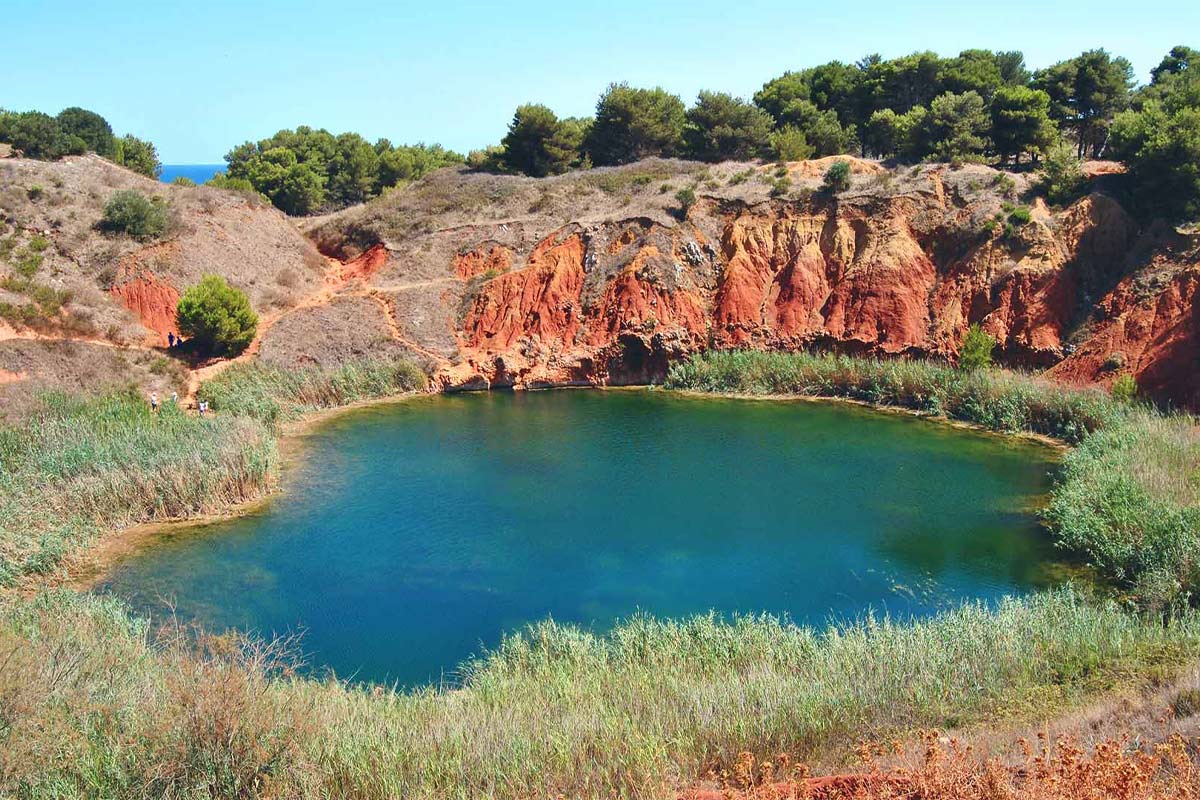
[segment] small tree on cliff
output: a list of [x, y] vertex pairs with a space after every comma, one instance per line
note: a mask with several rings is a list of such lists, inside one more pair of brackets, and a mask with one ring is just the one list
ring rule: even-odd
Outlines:
[[977, 323], [971, 325], [961, 348], [959, 355], [958, 365], [960, 369], [970, 371], [989, 367], [993, 364], [992, 353], [997, 340], [983, 331]]
[[849, 162], [842, 160], [834, 162], [827, 170], [823, 178], [822, 190], [831, 194], [835, 194], [849, 189], [851, 184], [851, 166]]
[[246, 349], [255, 336], [258, 320], [245, 293], [231, 286], [220, 276], [207, 275], [197, 284], [187, 290], [178, 302], [177, 312], [180, 332], [203, 354], [237, 355]]

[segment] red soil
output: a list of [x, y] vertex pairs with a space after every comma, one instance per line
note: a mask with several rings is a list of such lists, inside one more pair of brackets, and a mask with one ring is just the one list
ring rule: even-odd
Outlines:
[[339, 262], [326, 274], [326, 282], [339, 285], [356, 280], [367, 281], [377, 273], [386, 263], [388, 259], [388, 252], [384, 244], [376, 244], [356, 257], [344, 262]]
[[498, 245], [494, 245], [486, 250], [482, 247], [456, 255], [453, 262], [453, 271], [455, 276], [463, 280], [468, 280], [491, 271], [503, 274], [511, 269], [512, 253], [508, 248]]
[[140, 276], [115, 285], [110, 289], [110, 293], [138, 317], [143, 326], [152, 332], [152, 344], [162, 346], [168, 345], [168, 333], [178, 336], [177, 307], [180, 294], [176, 288], [167, 282], [157, 279], [152, 273], [146, 272]]
[[[613, 382], [613, 359], [626, 352], [632, 336], [654, 362], [709, 346], [790, 349], [818, 345], [880, 355], [921, 355], [954, 359], [970, 324], [977, 322], [996, 339], [1007, 363], [1050, 369], [1050, 377], [1076, 384], [1106, 384], [1112, 379], [1110, 354], [1118, 351], [1142, 387], [1190, 406], [1200, 402], [1200, 372], [1194, 368], [1200, 346], [1195, 298], [1200, 276], [1195, 252], [1165, 260], [1160, 272], [1173, 278], [1150, 293], [1132, 277], [1121, 282], [1095, 305], [1102, 320], [1074, 353], [1065, 341], [1078, 323], [1080, 296], [1122, 270], [1135, 241], [1135, 225], [1113, 200], [1096, 194], [1057, 214], [1037, 206], [1033, 222], [1010, 231], [979, 228], [965, 244], [924, 220], [934, 214], [953, 216], [942, 190], [925, 197], [895, 196], [871, 208], [818, 206], [811, 211], [762, 206], [726, 213], [712, 256], [696, 256], [707, 243], [696, 227], [669, 228], [672, 249], [661, 247], [665, 229], [621, 222], [592, 227], [587, 236], [564, 229], [536, 244], [523, 267], [509, 271], [511, 251], [488, 242], [454, 257], [449, 269], [459, 279], [495, 269], [504, 273], [482, 285], [455, 332], [464, 358], [439, 378], [444, 385]], [[598, 257], [617, 262], [598, 282], [587, 275]], [[706, 257], [717, 271], [714, 285], [699, 272]]]

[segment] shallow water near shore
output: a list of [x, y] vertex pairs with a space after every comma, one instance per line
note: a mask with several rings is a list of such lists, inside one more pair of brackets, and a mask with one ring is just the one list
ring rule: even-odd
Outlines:
[[335, 670], [340, 677], [414, 684], [455, 680], [455, 666], [526, 624], [549, 617], [601, 631], [639, 610], [663, 617], [770, 612], [815, 625], [874, 612], [924, 616], [965, 599], [989, 600], [1050, 585], [1058, 572], [1053, 549], [1035, 517], [1055, 470], [1055, 452], [1044, 446], [836, 403], [739, 400], [686, 396], [660, 391], [558, 391], [439, 396], [356, 410], [323, 423], [308, 434], [277, 498], [247, 517], [163, 531], [115, 565], [97, 590], [126, 598], [136, 610], [161, 618], [170, 611], [213, 630], [236, 628], [265, 635], [299, 633], [310, 671]]

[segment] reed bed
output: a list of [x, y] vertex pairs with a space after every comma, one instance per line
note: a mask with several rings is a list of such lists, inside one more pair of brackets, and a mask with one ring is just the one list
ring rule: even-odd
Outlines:
[[309, 412], [349, 405], [358, 402], [425, 389], [428, 379], [424, 372], [412, 362], [402, 360], [393, 362], [375, 361], [351, 363], [334, 370], [311, 368], [296, 370], [254, 362], [233, 365], [203, 385], [200, 396], [209, 401], [214, 410], [252, 417], [271, 425], [296, 419]]
[[11, 584], [24, 575], [53, 573], [69, 553], [87, 547], [99, 533], [141, 522], [215, 513], [256, 496], [270, 482], [277, 460], [276, 443], [262, 424], [252, 419], [202, 420], [188, 415], [172, 403], [165, 403], [156, 415], [138, 394], [126, 392], [93, 399], [79, 399], [60, 394], [45, 395], [40, 410], [24, 424], [0, 429], [0, 585]]
[[919, 360], [882, 360], [835, 354], [740, 351], [710, 351], [671, 366], [666, 382], [666, 387], [716, 393], [758, 395], [789, 395], [848, 398], [875, 404], [905, 408], [981, 425], [1000, 432], [1045, 434], [1071, 444], [1081, 442], [1087, 435], [1132, 413], [1130, 406], [1117, 402], [1100, 389], [1072, 389], [1039, 378], [1005, 370], [963, 371], [942, 363]]
[[348, 364], [336, 370], [309, 369], [293, 372], [260, 364], [234, 365], [202, 387], [201, 395], [218, 415], [201, 419], [166, 401], [154, 414], [143, 397], [133, 389], [96, 398], [80, 398], [54, 392], [43, 397], [41, 407], [22, 424], [0, 428], [0, 586], [11, 585], [24, 576], [49, 574], [59, 569], [70, 554], [86, 548], [100, 533], [140, 523], [218, 513], [260, 496], [271, 484], [277, 472], [276, 426], [307, 412], [425, 388], [426, 376], [408, 361], [374, 361]]
[[1200, 621], [1190, 614], [1163, 625], [1145, 623], [1128, 611], [1061, 591], [990, 608], [972, 603], [929, 620], [907, 624], [873, 617], [819, 631], [770, 617], [627, 620], [605, 636], [545, 621], [508, 637], [500, 647], [464, 667], [461, 686], [405, 691], [294, 677], [280, 651], [228, 637], [209, 639], [170, 635], [151, 638], [112, 601], [55, 592], [0, 616], [0, 657], [12, 652], [0, 692], [0, 788], [26, 798], [85, 796], [180, 797], [668, 797], [710, 772], [732, 768], [744, 752], [763, 759], [784, 751], [798, 758], [849, 759], [860, 739], [889, 738], [919, 728], [1043, 714], [1137, 678], [1169, 675], [1195, 653], [1200, 641]]

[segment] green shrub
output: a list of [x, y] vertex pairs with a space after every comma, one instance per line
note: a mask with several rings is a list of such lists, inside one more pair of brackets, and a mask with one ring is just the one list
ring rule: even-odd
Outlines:
[[27, 196], [29, 200], [35, 202], [42, 198], [44, 194], [44, 189], [41, 185], [33, 184], [27, 190]]
[[173, 185], [185, 187], [194, 187], [197, 185], [195, 181], [188, 177], [180, 175], [176, 177], [172, 182]]
[[993, 362], [992, 353], [996, 344], [996, 339], [984, 332], [977, 323], [971, 325], [959, 352], [958, 363], [959, 368], [968, 371], [990, 367]]
[[851, 185], [851, 166], [849, 162], [842, 160], [834, 162], [827, 170], [824, 176], [822, 187], [823, 191], [834, 194], [848, 190]]
[[1133, 375], [1125, 374], [1116, 378], [1111, 387], [1111, 393], [1113, 398], [1119, 402], [1130, 403], [1137, 398], [1138, 388]]
[[786, 126], [772, 133], [770, 137], [770, 146], [775, 158], [781, 161], [800, 161], [810, 158], [815, 149], [809, 144], [803, 132], [794, 126]]
[[1030, 223], [1032, 219], [1031, 211], [1028, 207], [1021, 206], [1013, 209], [1008, 217], [1008, 221], [1015, 226], [1023, 226]]
[[1048, 150], [1042, 166], [1041, 189], [1052, 203], [1065, 204], [1077, 198], [1085, 185], [1080, 159], [1076, 155], [1075, 148], [1065, 142], [1059, 142]]
[[153, 239], [165, 233], [168, 225], [168, 210], [166, 204], [159, 198], [148, 198], [136, 190], [121, 190], [114, 193], [106, 203], [100, 225], [103, 230], [115, 233], [122, 233], [141, 240]]
[[184, 293], [177, 304], [179, 330], [200, 352], [223, 355], [235, 355], [245, 350], [255, 336], [258, 320], [245, 293], [228, 285], [221, 276], [209, 275]]
[[676, 192], [675, 199], [680, 203], [681, 212], [681, 216], [686, 217], [687, 214], [697, 201], [697, 196], [693, 187], [686, 187]]

